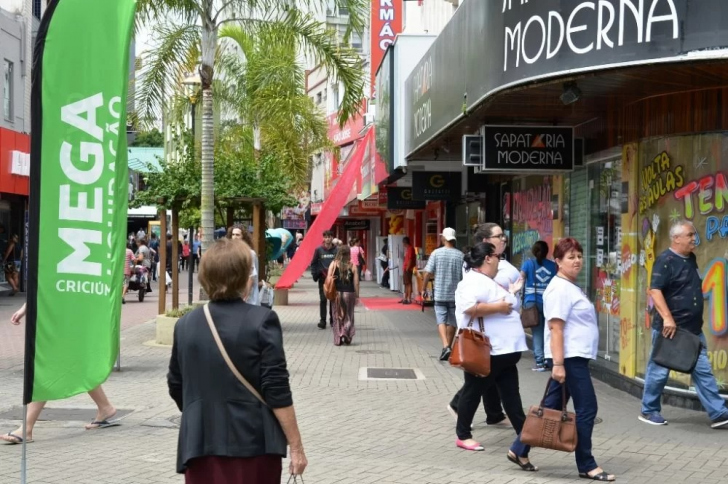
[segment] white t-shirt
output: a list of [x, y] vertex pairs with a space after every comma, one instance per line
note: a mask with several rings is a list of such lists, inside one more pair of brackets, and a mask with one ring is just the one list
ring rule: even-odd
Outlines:
[[[467, 327], [471, 316], [464, 315], [464, 311], [472, 307], [477, 303], [492, 303], [505, 299], [515, 305], [516, 298], [492, 279], [480, 273], [471, 270], [467, 272], [458, 284], [455, 294], [456, 312], [457, 323], [459, 328]], [[518, 312], [513, 310], [507, 315], [498, 313], [490, 315], [484, 317], [484, 334], [489, 337], [492, 347], [491, 355], [498, 355], [526, 351], [527, 347], [525, 335]], [[480, 329], [476, 318], [473, 323], [474, 329]]]
[[564, 358], [580, 357], [591, 359], [596, 359], [599, 339], [598, 323], [594, 306], [581, 289], [576, 284], [556, 275], [550, 282], [543, 295], [545, 321], [546, 319], [544, 348], [546, 358], [552, 358], [551, 345], [550, 347], [551, 337], [548, 321], [552, 319], [560, 319], [565, 322], [563, 331], [564, 345]]
[[[494, 279], [507, 293], [510, 285], [509, 284], [515, 283], [520, 277], [520, 271], [508, 261], [501, 259], [498, 266], [498, 271]], [[515, 297], [515, 302], [512, 308], [516, 311], [520, 311], [521, 301], [520, 293], [517, 293]]]

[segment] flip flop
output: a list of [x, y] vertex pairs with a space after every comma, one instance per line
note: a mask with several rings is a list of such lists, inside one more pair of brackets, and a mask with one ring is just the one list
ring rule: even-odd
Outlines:
[[[11, 432], [10, 432], [2, 437], [8, 437], [14, 440], [10, 440], [0, 439], [5, 445], [13, 445], [22, 444], [23, 442], [23, 438]], [[32, 439], [28, 439], [26, 443], [31, 443], [35, 441]]]
[[101, 429], [118, 426], [122, 424], [115, 420], [110, 421], [105, 419], [100, 421], [92, 421], [89, 425], [85, 426], [85, 430], [92, 430]]
[[522, 470], [530, 472], [534, 472], [538, 470], [538, 467], [534, 466], [530, 461], [525, 463], [521, 462], [519, 458], [515, 456], [510, 453], [507, 454], [507, 459], [512, 462], [519, 466]]
[[587, 473], [580, 473], [579, 476], [581, 478], [605, 482], [611, 482], [616, 481], [616, 475], [613, 479], [609, 479], [610, 474], [605, 471], [601, 471], [603, 472], [591, 476]]

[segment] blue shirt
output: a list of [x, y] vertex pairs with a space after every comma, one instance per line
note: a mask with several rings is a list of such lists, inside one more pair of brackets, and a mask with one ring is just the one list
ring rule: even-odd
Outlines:
[[197, 240], [193, 242], [192, 251], [193, 249], [193, 255], [197, 255], [199, 251], [201, 244], [201, 242]]
[[540, 265], [534, 258], [526, 260], [522, 266], [521, 270], [526, 276], [524, 283], [524, 303], [530, 303], [535, 302], [539, 304], [543, 304], [543, 294], [547, 286], [558, 271], [555, 262], [549, 259], [544, 259]]

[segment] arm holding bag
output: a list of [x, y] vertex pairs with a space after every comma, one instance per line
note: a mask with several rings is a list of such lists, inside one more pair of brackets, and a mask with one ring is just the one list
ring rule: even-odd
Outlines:
[[468, 327], [459, 329], [457, 334], [454, 338], [449, 363], [453, 366], [461, 368], [469, 373], [482, 377], [489, 376], [491, 369], [491, 362], [490, 357], [491, 345], [488, 337], [484, 335], [484, 325], [482, 317], [478, 318], [479, 322], [480, 331], [473, 329], [472, 326], [474, 317], [472, 317], [468, 323]]
[[562, 410], [544, 408], [544, 401], [547, 395], [552, 379], [548, 379], [544, 396], [539, 406], [530, 406], [520, 437], [521, 442], [527, 445], [566, 452], [573, 452], [577, 446], [576, 415], [572, 412], [567, 412], [566, 388], [564, 384], [561, 385], [562, 393]]

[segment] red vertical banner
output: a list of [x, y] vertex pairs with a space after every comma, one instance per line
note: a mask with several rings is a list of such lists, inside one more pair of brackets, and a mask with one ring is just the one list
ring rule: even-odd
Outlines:
[[376, 99], [375, 84], [375, 76], [388, 46], [393, 43], [397, 34], [402, 32], [404, 11], [403, 6], [403, 0], [372, 0], [371, 21], [371, 60], [370, 64], [371, 68], [370, 83], [372, 97]]

